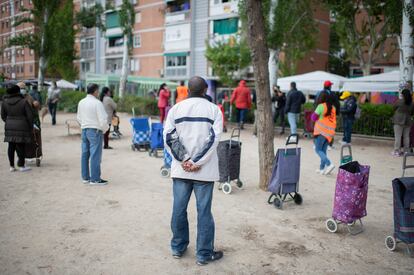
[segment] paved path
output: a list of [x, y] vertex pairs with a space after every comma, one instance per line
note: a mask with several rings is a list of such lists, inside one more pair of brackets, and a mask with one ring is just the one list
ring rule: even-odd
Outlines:
[[[190, 202], [189, 213], [191, 229], [191, 241], [188, 254], [180, 261], [170, 257], [169, 242], [171, 236], [169, 225], [172, 204], [171, 181], [160, 177], [161, 159], [151, 158], [145, 153], [132, 152], [130, 148], [131, 131], [126, 117], [122, 116], [121, 131], [126, 135], [121, 141], [112, 141], [113, 151], [104, 151], [103, 164], [103, 177], [111, 182], [105, 187], [84, 186], [80, 180], [80, 136], [67, 137], [63, 121], [76, 115], [58, 113], [58, 126], [52, 127], [48, 116], [43, 126], [44, 159], [41, 167], [26, 173], [8, 173], [5, 143], [0, 143], [0, 274], [310, 274], [412, 274], [414, 267], [414, 259], [404, 254], [401, 247], [398, 252], [391, 253], [384, 247], [384, 238], [393, 231], [391, 179], [400, 175], [401, 159], [390, 157], [390, 143], [372, 142], [357, 142], [354, 146], [354, 157], [362, 163], [372, 165], [369, 185], [368, 206], [368, 216], [364, 218], [365, 232], [357, 236], [350, 236], [342, 226], [337, 234], [328, 233], [323, 222], [331, 215], [335, 176], [326, 177], [314, 174], [319, 162], [310, 140], [301, 140], [302, 151], [301, 192], [304, 198], [303, 205], [286, 204], [283, 212], [265, 203], [269, 194], [257, 189], [258, 165], [257, 141], [248, 130], [243, 132], [242, 166], [241, 177], [245, 184], [245, 188], [226, 195], [216, 189], [214, 195], [213, 208], [216, 224], [216, 248], [225, 250], [225, 258], [220, 262], [201, 267], [195, 266], [195, 201]], [[339, 150], [328, 152], [334, 162], [338, 164]], [[283, 147], [283, 139], [278, 136], [275, 140], [276, 147]], [[0, 124], [0, 138], [4, 135], [4, 124]]]

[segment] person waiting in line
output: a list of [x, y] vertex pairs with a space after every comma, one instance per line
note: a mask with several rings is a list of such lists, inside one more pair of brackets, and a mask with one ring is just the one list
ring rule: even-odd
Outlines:
[[109, 146], [109, 137], [113, 116], [116, 111], [117, 105], [113, 99], [112, 98], [112, 94], [111, 90], [107, 87], [103, 87], [101, 91], [100, 98], [100, 99], [104, 106], [108, 119], [107, 117], [109, 127], [108, 128], [106, 132], [105, 130], [104, 137], [104, 145], [103, 149], [113, 149], [113, 148]]
[[237, 121], [239, 125], [240, 129], [244, 129], [244, 124], [246, 115], [249, 109], [251, 108], [252, 102], [250, 89], [246, 86], [246, 81], [242, 80], [239, 82], [239, 86], [233, 91], [230, 101], [230, 105], [231, 104], [235, 103], [237, 110]]
[[47, 100], [48, 108], [52, 118], [52, 125], [56, 125], [56, 115], [58, 103], [60, 99], [60, 95], [61, 91], [57, 86], [56, 82], [54, 81], [53, 80], [51, 86], [48, 90]]
[[328, 175], [335, 169], [335, 165], [332, 164], [327, 155], [327, 147], [332, 141], [335, 135], [336, 123], [336, 109], [332, 102], [332, 97], [325, 93], [320, 95], [319, 102], [320, 102], [312, 115], [312, 120], [315, 121], [314, 131], [313, 135], [314, 135], [315, 150], [317, 154], [321, 159], [320, 163], [320, 167], [315, 171], [319, 174]]
[[215, 225], [211, 211], [214, 183], [219, 177], [217, 148], [223, 128], [221, 111], [217, 106], [206, 99], [207, 83], [203, 78], [196, 76], [190, 79], [189, 84], [190, 93], [189, 98], [171, 109], [166, 119], [164, 133], [165, 147], [172, 157], [171, 174], [173, 181], [173, 207], [171, 225], [173, 235], [171, 243], [172, 256], [177, 259], [183, 257], [189, 244], [189, 231], [187, 213], [188, 204], [193, 190], [195, 194], [197, 207], [197, 233], [196, 256], [198, 265], [204, 265], [223, 258], [223, 251], [214, 251]]
[[165, 119], [166, 115], [166, 109], [168, 105], [169, 107], [170, 92], [167, 85], [164, 82], [160, 87], [158, 93], [158, 98], [159, 96], [158, 102], [158, 106], [160, 114], [160, 122], [163, 123]]
[[87, 96], [78, 103], [77, 119], [81, 126], [82, 131], [81, 138], [81, 146], [82, 150], [81, 157], [81, 176], [84, 184], [97, 185], [105, 185], [109, 182], [101, 178], [101, 168], [103, 136], [103, 131], [107, 131], [108, 127], [108, 116], [102, 103], [98, 98], [99, 96], [99, 86], [96, 84], [90, 83], [87, 88]]
[[178, 103], [184, 100], [188, 97], [188, 89], [185, 85], [184, 81], [180, 81], [180, 86], [177, 87], [176, 92], [176, 103]]
[[414, 111], [414, 106], [411, 93], [409, 89], [405, 89], [401, 91], [402, 98], [397, 100], [394, 104], [394, 114], [393, 119], [395, 140], [394, 145], [394, 150], [392, 153], [393, 156], [402, 156], [403, 152], [401, 152], [401, 139], [403, 139], [404, 152], [408, 152], [410, 145], [410, 130], [413, 123], [412, 118]]
[[343, 124], [343, 129], [344, 133], [343, 138], [341, 144], [351, 144], [351, 139], [353, 124], [355, 120], [355, 114], [357, 110], [357, 102], [356, 97], [352, 95], [349, 91], [344, 91], [340, 98], [342, 100], [344, 100], [344, 103], [340, 110], [342, 118]]
[[302, 92], [296, 89], [296, 84], [295, 82], [291, 82], [290, 87], [291, 85], [291, 89], [287, 95], [286, 103], [285, 108], [285, 114], [287, 114], [290, 127], [291, 134], [296, 134], [297, 132], [297, 122], [299, 118], [299, 115], [301, 112], [302, 105], [306, 102], [306, 98]]
[[17, 153], [18, 159], [18, 170], [22, 172], [28, 171], [31, 169], [25, 166], [25, 144], [32, 143], [33, 141], [33, 125], [34, 121], [33, 114], [33, 110], [29, 103], [20, 92], [20, 86], [14, 85], [7, 89], [6, 94], [3, 98], [3, 101], [1, 109], [1, 117], [5, 124], [5, 135], [4, 142], [8, 142], [8, 155], [10, 166], [10, 172], [16, 171], [15, 164], [15, 153]]
[[282, 129], [279, 135], [283, 135], [285, 130], [285, 112], [286, 98], [285, 94], [281, 91], [279, 86], [274, 86], [273, 91], [272, 102], [274, 103], [275, 111], [273, 119], [276, 126], [279, 116], [280, 120]]

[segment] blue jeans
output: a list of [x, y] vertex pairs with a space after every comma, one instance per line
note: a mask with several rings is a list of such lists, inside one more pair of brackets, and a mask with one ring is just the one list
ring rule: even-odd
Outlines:
[[352, 119], [347, 118], [343, 118], [343, 130], [344, 132], [343, 141], [347, 143], [351, 143], [352, 128], [353, 126], [354, 120]]
[[331, 163], [327, 156], [327, 148], [329, 144], [328, 140], [324, 137], [324, 136], [320, 135], [316, 137], [314, 141], [315, 145], [315, 150], [316, 152], [319, 156], [321, 160], [320, 165], [320, 170], [323, 170], [325, 167], [330, 165]]
[[288, 119], [288, 120], [290, 127], [291, 134], [296, 134], [297, 132], [297, 121], [299, 117], [299, 114], [295, 113], [289, 113], [291, 112], [287, 113]]
[[214, 186], [214, 182], [201, 182], [190, 180], [173, 179], [173, 193], [174, 199], [173, 206], [173, 210], [171, 222], [171, 227], [173, 235], [171, 242], [171, 248], [173, 253], [184, 253], [189, 243], [189, 226], [187, 216], [187, 208], [193, 189], [196, 197], [197, 213], [197, 234], [196, 255], [198, 260], [204, 260], [213, 255], [214, 246], [215, 226], [213, 217], [211, 211], [212, 197]]
[[239, 124], [243, 124], [245, 120], [246, 112], [247, 114], [248, 109], [237, 109], [237, 121]]
[[97, 181], [101, 180], [101, 168], [100, 168], [102, 156], [103, 133], [99, 130], [91, 128], [83, 129], [81, 138], [82, 140], [81, 170], [81, 175], [83, 180]]

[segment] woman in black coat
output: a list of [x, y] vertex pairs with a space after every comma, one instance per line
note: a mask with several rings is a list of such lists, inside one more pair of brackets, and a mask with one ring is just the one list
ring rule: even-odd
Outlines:
[[4, 142], [9, 142], [8, 151], [8, 155], [10, 163], [10, 171], [12, 172], [16, 171], [14, 160], [15, 152], [17, 152], [18, 158], [18, 169], [23, 172], [31, 169], [25, 166], [25, 143], [32, 143], [33, 131], [33, 111], [30, 105], [20, 93], [20, 89], [16, 84], [7, 89], [7, 94], [3, 97], [3, 101], [1, 109], [1, 117], [5, 124], [5, 135]]

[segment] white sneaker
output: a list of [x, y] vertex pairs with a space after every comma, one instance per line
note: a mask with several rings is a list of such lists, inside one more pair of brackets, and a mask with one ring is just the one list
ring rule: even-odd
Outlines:
[[26, 172], [31, 170], [31, 168], [29, 167], [19, 167], [19, 171], [22, 172]]
[[334, 147], [329, 145], [328, 147], [328, 151], [331, 151], [333, 148]]
[[318, 174], [323, 174], [324, 170], [316, 169], [315, 173], [316, 172]]
[[10, 172], [15, 172], [16, 170], [16, 168], [14, 167], [10, 167]]
[[323, 175], [328, 175], [335, 169], [335, 165], [332, 164], [327, 167], [325, 169], [323, 173]]

